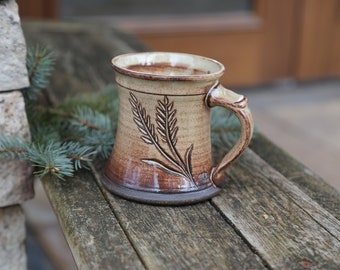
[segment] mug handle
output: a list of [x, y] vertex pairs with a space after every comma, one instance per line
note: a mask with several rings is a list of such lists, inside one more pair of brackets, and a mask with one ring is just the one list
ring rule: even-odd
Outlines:
[[224, 107], [229, 110], [236, 115], [240, 122], [241, 126], [241, 133], [240, 137], [237, 142], [227, 154], [223, 158], [217, 166], [212, 169], [211, 174], [211, 178], [216, 186], [222, 186], [224, 181], [223, 171], [228, 165], [239, 157], [246, 148], [250, 142], [252, 136], [253, 130], [254, 125], [252, 115], [248, 107], [248, 102], [246, 97], [242, 95], [237, 94], [231, 90], [224, 88], [219, 82], [207, 93], [205, 102], [208, 107], [220, 106]]

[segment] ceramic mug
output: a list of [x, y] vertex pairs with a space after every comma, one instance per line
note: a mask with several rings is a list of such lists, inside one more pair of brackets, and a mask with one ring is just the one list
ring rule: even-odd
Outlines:
[[[225, 88], [217, 81], [224, 74], [224, 66], [217, 61], [201, 56], [179, 53], [155, 52], [144, 52], [119, 55], [112, 60], [119, 96], [119, 116], [117, 133], [113, 150], [102, 178], [105, 187], [113, 193], [125, 198], [145, 203], [160, 204], [186, 204], [200, 201], [210, 198], [218, 193], [223, 180], [223, 170], [243, 152], [248, 145], [252, 136], [253, 126], [252, 116], [247, 104], [247, 99]], [[210, 134], [210, 107], [221, 106], [233, 112], [241, 122], [241, 135], [238, 141], [217, 166], [213, 165]]]

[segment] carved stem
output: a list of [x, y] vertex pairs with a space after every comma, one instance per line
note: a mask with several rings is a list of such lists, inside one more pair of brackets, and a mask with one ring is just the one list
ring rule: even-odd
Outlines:
[[169, 108], [168, 104], [168, 100], [166, 96], [164, 97], [165, 113], [165, 126], [166, 138], [166, 142], [168, 145], [170, 149], [170, 150], [177, 161], [179, 165], [179, 167], [185, 176], [189, 179], [194, 182], [191, 172], [186, 169], [187, 167], [184, 162], [174, 145], [174, 140], [170, 137], [172, 136], [170, 128], [170, 117], [168, 108]]

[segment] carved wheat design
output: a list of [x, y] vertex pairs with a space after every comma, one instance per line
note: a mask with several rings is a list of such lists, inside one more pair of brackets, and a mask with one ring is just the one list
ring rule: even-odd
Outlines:
[[[191, 157], [193, 148], [193, 144], [187, 149], [183, 159], [178, 152], [176, 148], [178, 127], [176, 126], [177, 120], [175, 116], [177, 111], [174, 108], [174, 102], [169, 102], [168, 96], [164, 96], [163, 101], [159, 100], [156, 109], [156, 117], [157, 129], [151, 122], [150, 116], [147, 114], [145, 109], [134, 95], [131, 92], [129, 100], [134, 118], [133, 119], [137, 126], [138, 130], [142, 133], [141, 138], [145, 143], [154, 145], [159, 152], [173, 167], [168, 166], [163, 162], [157, 159], [142, 159], [142, 162], [162, 170], [170, 174], [182, 177], [196, 185], [195, 181], [192, 174], [191, 163]], [[163, 144], [166, 144], [170, 151], [169, 154], [160, 144], [156, 130], [160, 137]]]

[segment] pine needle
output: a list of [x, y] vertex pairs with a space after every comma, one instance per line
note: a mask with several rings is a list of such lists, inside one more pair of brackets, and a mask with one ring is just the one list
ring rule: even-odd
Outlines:
[[1, 138], [0, 136], [0, 156], [4, 159], [8, 159], [12, 160], [17, 159], [25, 159], [27, 146], [26, 142], [20, 138], [16, 137], [12, 137], [12, 138], [6, 136], [2, 136]]
[[51, 75], [53, 71], [53, 67], [55, 62], [55, 57], [53, 53], [46, 48], [38, 46], [29, 49], [27, 53], [26, 66], [27, 66], [30, 85], [24, 92], [25, 97], [29, 100], [33, 100], [37, 99], [37, 95], [40, 94], [41, 90], [45, 89], [49, 83], [48, 79]]
[[72, 177], [74, 172], [74, 167], [72, 163], [72, 159], [67, 155], [67, 148], [58, 142], [53, 142], [47, 145], [32, 145], [28, 150], [27, 155], [27, 159], [33, 163], [33, 166], [39, 169], [34, 173], [40, 176], [42, 176], [49, 174], [53, 175], [60, 179], [64, 179], [65, 176]]

